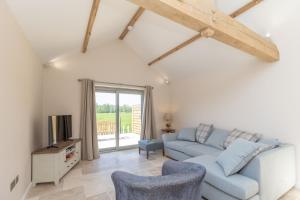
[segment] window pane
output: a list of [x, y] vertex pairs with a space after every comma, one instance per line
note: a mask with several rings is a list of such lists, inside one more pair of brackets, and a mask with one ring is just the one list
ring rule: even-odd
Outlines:
[[100, 150], [112, 148], [116, 147], [116, 93], [96, 92], [96, 113], [97, 127], [98, 145]]
[[119, 98], [120, 125], [119, 123], [120, 130], [119, 145], [121, 147], [128, 146], [137, 145], [140, 138], [141, 130], [142, 97], [142, 95], [138, 94], [132, 94], [120, 93]]

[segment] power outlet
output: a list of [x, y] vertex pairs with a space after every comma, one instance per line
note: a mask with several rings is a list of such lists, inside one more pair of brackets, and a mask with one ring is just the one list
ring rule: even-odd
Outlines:
[[15, 179], [15, 185], [17, 185], [19, 181], [19, 175], [17, 175]]
[[10, 191], [11, 193], [17, 184], [18, 184], [19, 180], [19, 176], [18, 174], [10, 184]]
[[15, 179], [11, 182], [10, 187], [10, 191], [11, 193], [14, 188], [16, 184]]

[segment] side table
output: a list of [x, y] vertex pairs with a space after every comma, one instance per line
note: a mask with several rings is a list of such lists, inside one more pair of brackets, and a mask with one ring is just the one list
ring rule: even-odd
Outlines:
[[175, 129], [169, 128], [165, 128], [160, 130], [164, 133], [174, 133], [177, 131]]

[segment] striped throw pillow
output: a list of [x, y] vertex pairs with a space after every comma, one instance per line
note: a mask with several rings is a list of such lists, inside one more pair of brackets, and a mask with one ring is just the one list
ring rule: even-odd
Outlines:
[[254, 142], [256, 142], [260, 139], [262, 135], [260, 134], [256, 134], [244, 131], [238, 130], [239, 129], [234, 129], [227, 138], [224, 143], [224, 148], [226, 148], [237, 139], [239, 138]]
[[200, 143], [204, 143], [207, 139], [211, 133], [213, 129], [213, 125], [205, 124], [200, 123], [197, 128], [196, 135], [196, 142]]
[[261, 138], [261, 135], [259, 134], [255, 134], [247, 132], [242, 131], [240, 135], [239, 134], [238, 138], [241, 138], [249, 141], [256, 142]]
[[231, 132], [226, 139], [224, 143], [224, 147], [225, 149], [231, 144], [241, 135], [242, 131], [237, 130], [239, 129], [235, 129], [231, 131]]

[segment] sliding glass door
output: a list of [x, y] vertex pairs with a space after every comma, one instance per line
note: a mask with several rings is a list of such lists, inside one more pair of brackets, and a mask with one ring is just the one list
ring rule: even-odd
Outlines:
[[140, 139], [142, 119], [143, 95], [143, 91], [105, 88], [97, 88], [96, 93], [96, 102], [97, 128], [98, 142], [100, 150], [101, 151], [117, 150], [132, 147], [136, 147], [139, 139]]

